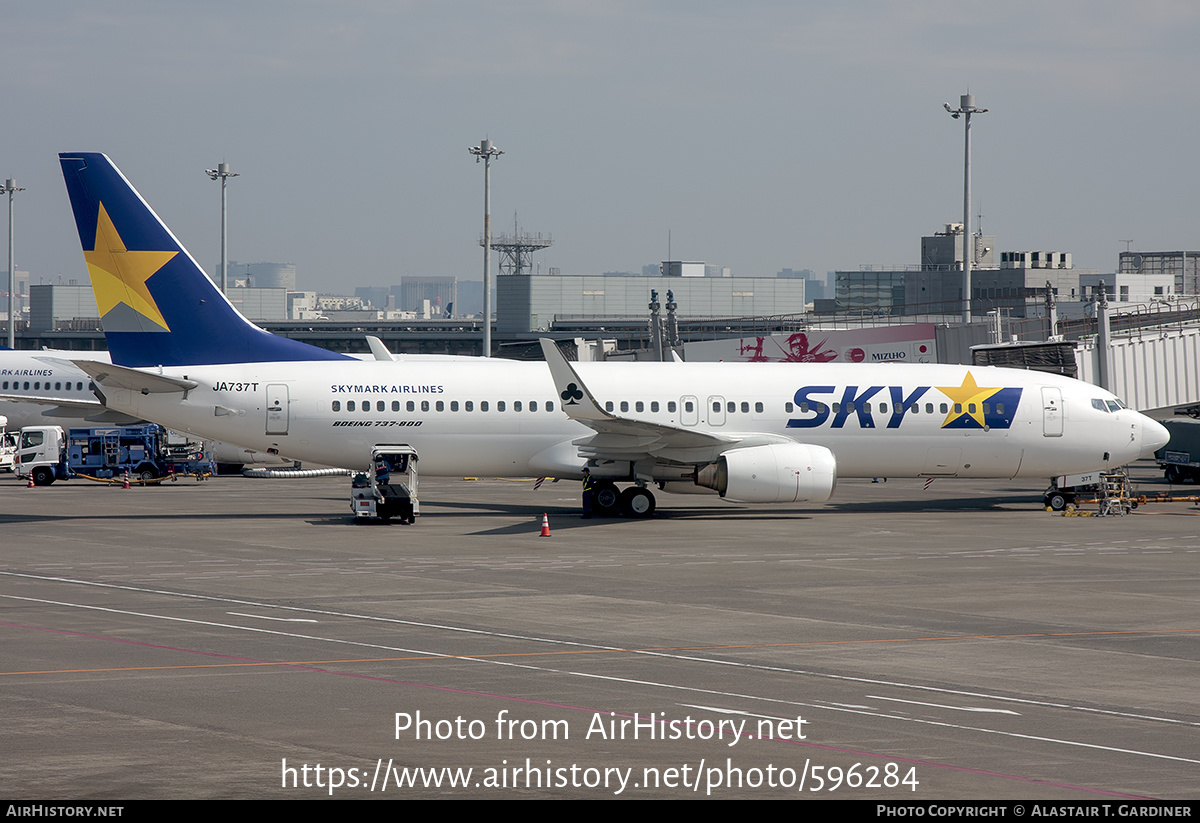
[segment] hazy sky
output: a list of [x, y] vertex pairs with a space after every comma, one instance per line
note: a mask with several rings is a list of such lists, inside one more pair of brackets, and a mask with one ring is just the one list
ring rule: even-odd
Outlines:
[[1200, 5], [1190, 0], [1079, 0], [1075, 2], [588, 2], [515, 0], [492, 2], [63, 0], [2, 0], [0, 173], [28, 189], [17, 197], [17, 266], [47, 283], [86, 276], [56, 157], [58, 151], [103, 151], [111, 157], [206, 268], [219, 258], [219, 186], [202, 173], [224, 158], [242, 176], [230, 182], [230, 258], [296, 262], [301, 287], [333, 292], [394, 282], [399, 275], [481, 276], [482, 172], [466, 149], [488, 135], [506, 153], [492, 165], [493, 217], [502, 230], [518, 210], [523, 229], [553, 234], [555, 245], [536, 259], [570, 274], [635, 269], [666, 258], [669, 231], [672, 257], [730, 266], [737, 275], [772, 275], [782, 267], [825, 269], [918, 262], [919, 237], [961, 219], [963, 127], [940, 108], [969, 89], [989, 112], [973, 120], [974, 200], [999, 248], [1072, 251], [1078, 266], [1112, 271], [1120, 250], [1200, 248], [1196, 228]]

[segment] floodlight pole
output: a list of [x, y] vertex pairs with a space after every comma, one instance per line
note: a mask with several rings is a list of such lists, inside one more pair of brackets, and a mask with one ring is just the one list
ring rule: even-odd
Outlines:
[[490, 265], [491, 236], [490, 221], [490, 161], [504, 153], [495, 147], [490, 139], [483, 139], [478, 147], [469, 147], [469, 153], [475, 156], [477, 164], [482, 158], [485, 166], [484, 189], [484, 264], [483, 279], [484, 307], [482, 356], [491, 357], [491, 310]]
[[220, 274], [221, 290], [224, 295], [227, 291], [227, 180], [240, 174], [230, 172], [229, 163], [221, 162], [216, 169], [206, 169], [205, 172], [213, 181], [220, 180], [221, 184], [221, 270]]
[[14, 244], [14, 218], [13, 203], [14, 193], [26, 190], [17, 186], [14, 179], [8, 178], [0, 189], [0, 193], [8, 193], [8, 331], [7, 344], [10, 349], [15, 348], [15, 267]]
[[963, 242], [963, 324], [971, 323], [971, 274], [974, 252], [970, 223], [971, 176], [970, 153], [970, 131], [972, 114], [986, 113], [988, 109], [976, 108], [974, 95], [968, 94], [960, 95], [960, 107], [952, 110], [947, 103], [942, 104], [955, 120], [964, 117], [965, 125], [964, 173]]

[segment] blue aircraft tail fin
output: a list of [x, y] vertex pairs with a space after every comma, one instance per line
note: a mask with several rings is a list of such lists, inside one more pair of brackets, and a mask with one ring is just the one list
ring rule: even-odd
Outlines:
[[108, 346], [115, 364], [137, 367], [191, 365], [246, 362], [348, 359], [342, 355], [268, 333], [251, 323], [236, 310], [107, 156], [97, 152], [60, 153], [60, 161]]

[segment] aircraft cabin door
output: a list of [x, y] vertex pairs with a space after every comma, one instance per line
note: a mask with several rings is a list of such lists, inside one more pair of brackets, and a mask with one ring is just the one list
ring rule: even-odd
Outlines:
[[725, 423], [725, 411], [724, 398], [720, 396], [708, 396], [708, 423], [712, 426], [723, 426]]
[[694, 426], [698, 424], [699, 418], [698, 399], [694, 396], [683, 396], [680, 400], [680, 421], [683, 426]]
[[1044, 437], [1057, 437], [1063, 435], [1063, 415], [1061, 390], [1053, 387], [1042, 387], [1043, 409]]
[[268, 384], [266, 388], [267, 395], [266, 414], [266, 435], [288, 435], [289, 417], [289, 393], [287, 384]]

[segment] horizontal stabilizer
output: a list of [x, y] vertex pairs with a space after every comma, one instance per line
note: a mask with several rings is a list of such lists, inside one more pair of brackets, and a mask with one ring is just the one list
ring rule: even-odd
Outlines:
[[106, 388], [124, 389], [142, 394], [150, 394], [182, 392], [195, 388], [199, 385], [196, 381], [157, 375], [113, 364], [94, 361], [76, 360], [73, 364], [88, 374], [99, 385]]

